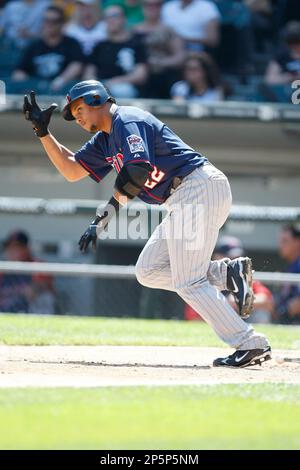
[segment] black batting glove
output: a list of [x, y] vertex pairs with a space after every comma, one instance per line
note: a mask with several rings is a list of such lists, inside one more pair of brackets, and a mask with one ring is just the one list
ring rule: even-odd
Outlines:
[[97, 208], [96, 217], [82, 236], [79, 241], [79, 247], [81, 252], [86, 252], [90, 243], [92, 243], [92, 246], [95, 252], [96, 250], [97, 239], [107, 226], [111, 218], [119, 212], [120, 204], [116, 198], [113, 195], [105, 207], [100, 206]]
[[100, 234], [106, 227], [108, 222], [107, 218], [108, 214], [106, 210], [102, 216], [97, 216], [94, 220], [89, 226], [88, 228], [81, 237], [78, 243], [80, 251], [84, 253], [87, 252], [88, 247], [90, 243], [92, 243], [92, 247], [94, 251], [96, 251], [97, 239]]
[[25, 116], [25, 119], [31, 121], [33, 126], [33, 129], [36, 135], [40, 138], [45, 136], [49, 133], [48, 128], [52, 114], [57, 107], [57, 104], [53, 103], [49, 108], [45, 109], [41, 109], [36, 102], [35, 92], [31, 90], [30, 95], [30, 101], [27, 95], [24, 96], [23, 112]]

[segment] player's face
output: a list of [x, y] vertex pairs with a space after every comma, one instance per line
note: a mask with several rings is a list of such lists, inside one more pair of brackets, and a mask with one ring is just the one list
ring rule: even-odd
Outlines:
[[102, 123], [101, 114], [101, 106], [93, 107], [86, 105], [81, 97], [79, 99], [74, 101], [71, 105], [71, 110], [72, 114], [76, 120], [76, 123], [81, 126], [85, 130], [92, 133], [101, 130], [101, 121]]

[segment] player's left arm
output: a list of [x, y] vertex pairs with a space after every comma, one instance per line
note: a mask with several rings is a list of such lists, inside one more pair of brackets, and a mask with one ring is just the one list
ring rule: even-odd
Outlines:
[[82, 252], [86, 252], [90, 243], [92, 243], [93, 249], [96, 250], [97, 239], [105, 229], [112, 218], [118, 214], [120, 207], [125, 206], [127, 202], [137, 196], [146, 182], [152, 169], [152, 165], [146, 162], [139, 162], [135, 163], [130, 163], [122, 168], [116, 179], [115, 186], [115, 191], [108, 203], [104, 208], [99, 206], [96, 212], [96, 217], [92, 222], [79, 240], [79, 247]]

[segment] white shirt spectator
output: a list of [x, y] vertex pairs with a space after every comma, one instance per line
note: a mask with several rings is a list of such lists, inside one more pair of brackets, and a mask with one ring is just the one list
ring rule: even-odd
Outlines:
[[19, 47], [25, 47], [31, 38], [23, 36], [21, 32], [23, 30], [27, 32], [34, 37], [39, 35], [42, 25], [44, 12], [50, 4], [50, 0], [33, 0], [30, 2], [23, 0], [13, 1], [6, 4], [2, 11], [0, 18], [0, 29], [5, 37], [11, 40]]
[[183, 81], [179, 81], [174, 83], [170, 90], [170, 94], [172, 98], [180, 98], [183, 102], [183, 100], [204, 103], [206, 103], [222, 101], [223, 97], [221, 90], [217, 88], [213, 89], [209, 88], [201, 95], [196, 95], [190, 92], [190, 88], [187, 82]]
[[162, 8], [162, 22], [176, 31], [177, 34], [186, 40], [196, 39], [201, 40], [205, 39], [205, 28], [208, 22], [212, 20], [220, 20], [220, 15], [219, 11], [215, 5], [209, 1], [205, 0], [194, 0], [187, 6], [183, 7], [181, 0], [172, 0], [165, 3]]
[[79, 24], [73, 23], [68, 24], [65, 29], [65, 35], [66, 35], [75, 39], [80, 43], [84, 55], [90, 55], [95, 45], [99, 42], [107, 39], [106, 25], [104, 21], [99, 21], [93, 28], [89, 29], [85, 28]]

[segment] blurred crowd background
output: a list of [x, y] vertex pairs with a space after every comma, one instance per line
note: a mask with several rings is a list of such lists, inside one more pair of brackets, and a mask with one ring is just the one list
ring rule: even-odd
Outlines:
[[[202, 318], [189, 305], [178, 302], [178, 298], [164, 291], [148, 289], [137, 285], [136, 281], [124, 280], [100, 280], [92, 287], [88, 283], [84, 284], [73, 279], [61, 284], [51, 276], [43, 274], [2, 274], [0, 276], [0, 312], [48, 314], [59, 314], [74, 313], [74, 297], [78, 304], [78, 289], [89, 298], [91, 289], [96, 288], [98, 294], [97, 299], [97, 304], [102, 314], [116, 316], [138, 315], [151, 318], [178, 318], [188, 320], [202, 321]], [[261, 323], [266, 324], [275, 323], [295, 325], [300, 325], [300, 285], [287, 284], [271, 289], [259, 281], [254, 281], [253, 290], [255, 295], [254, 310], [248, 321], [252, 323]], [[300, 224], [282, 226], [278, 242], [278, 256], [282, 261], [286, 273], [300, 273]], [[32, 250], [29, 235], [20, 229], [8, 234], [3, 243], [3, 259], [9, 261], [43, 261], [36, 257]], [[221, 235], [213, 255], [213, 259], [228, 258], [232, 259], [246, 254], [241, 240], [232, 236]], [[237, 309], [233, 296], [228, 292], [223, 293], [236, 311]], [[88, 314], [83, 304], [79, 313]], [[131, 298], [135, 298], [136, 302], [131, 303]], [[112, 291], [119, 294], [112, 296]]]
[[135, 97], [213, 102], [224, 100], [249, 101], [289, 102], [291, 98], [291, 83], [300, 78], [300, 2], [295, 0], [75, 0], [1, 0], [0, 5], [0, 78], [6, 82], [8, 93], [24, 93], [34, 87], [38, 93], [64, 94], [72, 84], [80, 79], [98, 78], [106, 82], [113, 95], [119, 98], [131, 98]]

